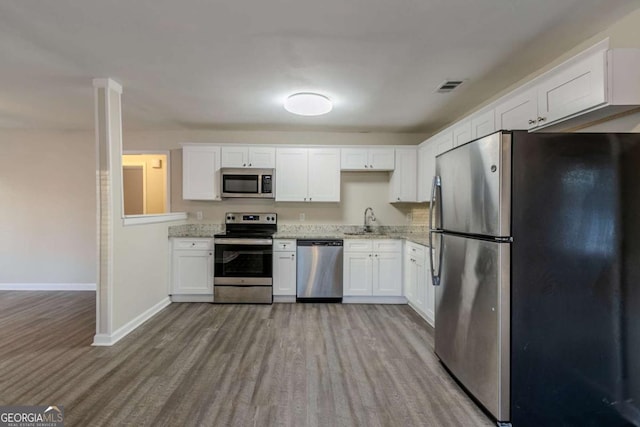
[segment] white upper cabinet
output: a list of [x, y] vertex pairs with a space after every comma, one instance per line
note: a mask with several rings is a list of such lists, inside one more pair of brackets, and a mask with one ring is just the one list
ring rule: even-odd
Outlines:
[[183, 200], [220, 200], [219, 178], [220, 160], [220, 146], [185, 145], [182, 150], [183, 158]]
[[343, 148], [341, 151], [341, 170], [348, 171], [389, 171], [394, 169], [395, 165], [395, 152], [393, 148]]
[[417, 148], [396, 148], [395, 169], [391, 176], [390, 185], [390, 202], [417, 202]]
[[493, 108], [489, 110], [472, 116], [471, 121], [471, 126], [472, 130], [471, 139], [476, 139], [490, 134], [495, 132], [495, 112]]
[[527, 129], [537, 123], [537, 91], [534, 87], [505, 100], [495, 107], [495, 118], [496, 122], [495, 127], [498, 130], [522, 130]]
[[538, 86], [538, 117], [535, 118], [536, 122], [532, 127], [544, 125], [605, 103], [606, 99], [605, 74], [606, 52], [598, 52], [558, 72], [551, 75], [540, 82]]
[[417, 202], [425, 202], [430, 201], [431, 193], [430, 195], [432, 181], [435, 174], [436, 140], [428, 140], [428, 141], [420, 145], [418, 149], [418, 163]]
[[431, 143], [435, 146], [435, 154], [436, 156], [450, 150], [454, 147], [453, 132], [450, 128], [438, 134], [430, 139]]
[[308, 201], [317, 202], [340, 202], [340, 150], [333, 148], [309, 148], [308, 160], [309, 164], [308, 169]]
[[249, 168], [265, 168], [270, 169], [275, 167], [275, 147], [273, 147], [223, 146], [221, 153], [221, 167], [226, 167], [241, 168], [245, 167]]
[[453, 142], [455, 147], [459, 146], [468, 142], [473, 139], [472, 128], [472, 124], [470, 119], [466, 119], [456, 124], [452, 129], [453, 133]]
[[276, 152], [276, 201], [340, 202], [340, 150], [336, 148], [278, 148]]
[[308, 189], [307, 184], [308, 178], [308, 149], [302, 148], [278, 148], [276, 152], [276, 201], [305, 201], [308, 196]]
[[614, 49], [606, 50], [602, 48], [568, 61], [540, 77], [525, 90], [520, 90], [501, 99], [495, 109], [495, 120], [496, 128], [505, 130], [526, 129], [534, 131], [552, 126], [565, 129], [585, 124], [636, 108], [640, 105], [640, 81], [637, 77], [640, 72], [640, 49]]

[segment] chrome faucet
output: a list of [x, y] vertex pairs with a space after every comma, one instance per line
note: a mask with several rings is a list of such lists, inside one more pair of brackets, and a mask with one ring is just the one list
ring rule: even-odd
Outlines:
[[[364, 232], [372, 232], [371, 227], [369, 223], [368, 224], [368, 220], [372, 221], [376, 221], [376, 219], [372, 208], [371, 207], [367, 207], [364, 212]], [[369, 216], [368, 217], [367, 212], [371, 211]]]

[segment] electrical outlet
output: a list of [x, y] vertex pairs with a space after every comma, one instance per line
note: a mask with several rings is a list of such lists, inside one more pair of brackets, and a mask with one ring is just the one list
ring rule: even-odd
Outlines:
[[202, 211], [198, 211], [197, 210], [196, 215], [197, 220], [202, 220], [203, 218], [203, 213]]
[[306, 217], [305, 213], [300, 213], [299, 216], [299, 221], [305, 221]]

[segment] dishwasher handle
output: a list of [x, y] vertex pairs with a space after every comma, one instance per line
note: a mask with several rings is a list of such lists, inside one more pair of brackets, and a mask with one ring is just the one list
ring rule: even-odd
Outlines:
[[318, 246], [339, 247], [343, 247], [343, 240], [311, 240], [297, 239], [297, 247], [304, 246]]

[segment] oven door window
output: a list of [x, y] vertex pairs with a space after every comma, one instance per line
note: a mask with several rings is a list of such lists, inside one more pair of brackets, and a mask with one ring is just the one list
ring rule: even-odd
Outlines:
[[272, 277], [272, 247], [263, 245], [233, 245], [221, 244], [215, 246], [215, 277]]
[[229, 193], [252, 194], [257, 194], [259, 190], [259, 175], [233, 175], [225, 174], [223, 177], [223, 193]]

